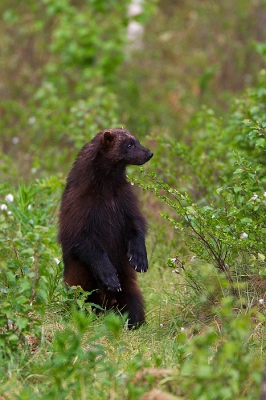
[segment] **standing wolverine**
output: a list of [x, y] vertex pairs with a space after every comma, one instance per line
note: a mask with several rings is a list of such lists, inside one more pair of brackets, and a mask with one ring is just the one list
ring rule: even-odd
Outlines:
[[145, 244], [146, 222], [140, 211], [138, 200], [130, 184], [126, 179], [126, 165], [141, 165], [150, 160], [153, 155], [151, 151], [141, 146], [138, 140], [125, 130], [121, 129], [109, 129], [99, 133], [88, 143], [81, 150], [69, 174], [62, 198], [59, 221], [59, 241], [62, 247], [64, 267], [64, 282], [70, 286], [79, 285], [86, 291], [92, 292], [87, 300], [106, 309], [115, 308], [123, 313], [128, 313], [128, 328], [133, 328], [145, 322], [143, 297], [138, 286], [136, 272], [146, 272], [148, 268], [147, 256]]

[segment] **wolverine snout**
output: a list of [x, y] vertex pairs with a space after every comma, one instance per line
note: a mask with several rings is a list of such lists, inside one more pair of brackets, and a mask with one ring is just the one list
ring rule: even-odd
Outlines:
[[153, 154], [150, 150], [148, 153], [149, 161], [153, 156]]

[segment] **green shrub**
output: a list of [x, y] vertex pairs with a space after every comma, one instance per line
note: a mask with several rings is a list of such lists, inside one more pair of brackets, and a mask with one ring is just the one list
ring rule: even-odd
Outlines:
[[[153, 173], [145, 172], [146, 177], [151, 183], [143, 183], [137, 180], [144, 189], [151, 191], [166, 204], [171, 211], [160, 212], [182, 236], [187, 248], [200, 259], [204, 260], [212, 265], [226, 277], [231, 292], [238, 298], [245, 297], [244, 303], [253, 306], [264, 294], [264, 286], [262, 280], [266, 273], [265, 255], [266, 251], [264, 238], [266, 231], [265, 219], [266, 203], [264, 154], [266, 149], [265, 130], [265, 74], [263, 70], [258, 88], [247, 91], [243, 98], [237, 101], [225, 121], [216, 118], [213, 112], [203, 109], [188, 128], [195, 130], [188, 136], [190, 144], [185, 145], [162, 138], [156, 139], [159, 155], [154, 161], [159, 170], [158, 176]], [[167, 157], [166, 153], [170, 153], [168, 167], [164, 164]], [[254, 295], [253, 300], [247, 300], [250, 290]], [[204, 130], [204, 114], [206, 118], [206, 127]], [[171, 185], [165, 183], [164, 179], [170, 181]], [[177, 253], [175, 259], [180, 259]]]
[[[16, 54], [10, 66], [9, 76], [6, 72], [6, 63], [0, 64], [0, 68], [6, 76], [5, 82], [13, 82], [4, 89], [5, 95], [0, 105], [1, 119], [1, 128], [3, 135], [1, 152], [5, 155], [0, 164], [5, 180], [10, 179], [8, 172], [12, 168], [12, 179], [17, 182], [17, 175], [29, 179], [33, 177], [44, 178], [46, 172], [63, 171], [65, 164], [73, 160], [76, 152], [99, 131], [107, 127], [119, 127], [117, 101], [115, 91], [117, 79], [117, 69], [125, 57], [127, 14], [128, 0], [111, 2], [95, 1], [74, 3], [70, 1], [56, 1], [44, 0], [38, 3], [31, 1], [26, 4], [19, 4], [14, 0], [12, 4], [0, 5], [3, 12], [3, 24], [1, 28], [3, 53], [5, 62], [10, 64], [10, 54]], [[30, 48], [37, 48], [38, 52], [33, 51], [29, 54], [28, 43], [32, 43]], [[11, 31], [13, 36], [13, 42], [9, 40]], [[28, 57], [25, 65], [25, 53]], [[45, 157], [42, 155], [45, 148]]]
[[253, 329], [253, 317], [252, 312], [244, 313], [237, 313], [234, 309], [234, 301], [229, 297], [223, 299], [221, 306], [216, 312], [216, 324], [205, 329], [193, 337], [189, 337], [189, 331], [180, 333], [176, 339], [179, 347], [185, 347], [185, 355], [181, 363], [180, 379], [181, 389], [185, 395], [185, 398], [190, 399], [210, 400], [215, 399], [219, 400], [234, 399], [238, 400], [247, 399], [252, 400], [258, 398], [260, 386], [262, 361], [258, 350], [256, 346], [256, 340]]
[[21, 184], [15, 194], [8, 193], [8, 186], [2, 185], [1, 189], [1, 197], [3, 196], [0, 218], [1, 234], [0, 242], [1, 290], [1, 315], [0, 324], [1, 328], [0, 343], [2, 356], [6, 355], [11, 356], [13, 352], [23, 345], [28, 346], [26, 335], [30, 334], [40, 338], [42, 318], [46, 309], [46, 304], [51, 301], [56, 286], [50, 282], [58, 282], [58, 275], [59, 254], [56, 242], [54, 214], [55, 208], [53, 195], [60, 185], [58, 180], [51, 178], [50, 181], [38, 181], [29, 185]]

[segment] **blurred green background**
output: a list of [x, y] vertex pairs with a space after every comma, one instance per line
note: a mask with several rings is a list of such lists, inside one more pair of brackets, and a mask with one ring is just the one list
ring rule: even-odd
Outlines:
[[[213, 108], [221, 115], [228, 109], [233, 95], [256, 83], [260, 69], [265, 65], [265, 1], [245, 0], [216, 2], [210, 1], [145, 1], [142, 5], [142, 13], [128, 17], [128, 1], [104, 1], [96, 0], [84, 1], [50, 0], [20, 2], [14, 0], [2, 1], [0, 6], [2, 16], [0, 30], [1, 57], [0, 61], [1, 127], [1, 171], [4, 180], [45, 176], [45, 173], [65, 172], [77, 150], [97, 132], [106, 127], [123, 126], [141, 139], [150, 134], [161, 136], [166, 134], [178, 140], [189, 140], [184, 133], [184, 127], [194, 113], [204, 104]], [[136, 50], [128, 43], [127, 34], [128, 26], [133, 20], [145, 28], [140, 49]]]

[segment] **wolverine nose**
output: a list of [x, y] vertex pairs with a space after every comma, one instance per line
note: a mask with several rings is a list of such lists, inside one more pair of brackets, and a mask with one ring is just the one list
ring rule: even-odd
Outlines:
[[153, 156], [153, 154], [150, 150], [148, 154], [149, 158], [150, 160]]

